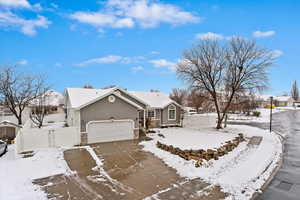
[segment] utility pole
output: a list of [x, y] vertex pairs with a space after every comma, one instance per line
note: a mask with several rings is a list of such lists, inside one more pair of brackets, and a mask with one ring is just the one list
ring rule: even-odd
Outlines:
[[273, 96], [271, 96], [270, 99], [271, 104], [270, 107], [270, 133], [272, 130], [272, 114], [273, 100]]

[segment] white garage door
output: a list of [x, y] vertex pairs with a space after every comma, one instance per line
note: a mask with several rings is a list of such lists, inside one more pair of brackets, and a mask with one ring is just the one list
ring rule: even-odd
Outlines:
[[107, 142], [123, 140], [129, 140], [134, 139], [134, 124], [133, 120], [105, 120], [103, 121], [93, 121], [88, 123], [87, 128], [87, 133], [88, 143], [94, 143]]

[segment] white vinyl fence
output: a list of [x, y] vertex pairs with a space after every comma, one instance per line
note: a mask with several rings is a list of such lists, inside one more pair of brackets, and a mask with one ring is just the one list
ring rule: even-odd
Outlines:
[[20, 153], [25, 151], [29, 151], [41, 148], [58, 147], [69, 147], [80, 144], [80, 133], [78, 128], [76, 127], [65, 127], [61, 128], [49, 129], [27, 128], [23, 128], [18, 131], [15, 141], [16, 141], [17, 152]]
[[189, 115], [185, 115], [183, 121], [183, 127], [186, 128], [194, 129], [199, 130], [208, 128], [212, 128], [216, 126], [216, 119], [217, 119], [215, 114], [207, 113], [209, 114], [199, 114]]

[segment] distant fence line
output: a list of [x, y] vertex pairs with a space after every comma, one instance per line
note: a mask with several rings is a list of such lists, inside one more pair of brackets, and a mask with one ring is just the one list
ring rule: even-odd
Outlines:
[[193, 115], [185, 115], [183, 121], [183, 127], [186, 128], [194, 129], [198, 130], [215, 127], [216, 125], [216, 116], [212, 114], [195, 114]]

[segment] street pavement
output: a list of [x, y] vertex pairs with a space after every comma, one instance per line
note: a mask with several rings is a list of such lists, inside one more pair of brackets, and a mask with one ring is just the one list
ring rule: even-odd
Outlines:
[[[276, 175], [264, 192], [256, 199], [261, 200], [300, 200], [300, 111], [295, 110], [293, 111], [284, 111], [286, 112], [275, 113], [273, 119], [272, 130], [281, 135], [286, 135], [284, 142], [283, 163], [281, 168]], [[250, 125], [258, 127], [265, 129], [269, 129], [269, 123], [254, 123], [242, 123], [245, 124]]]

